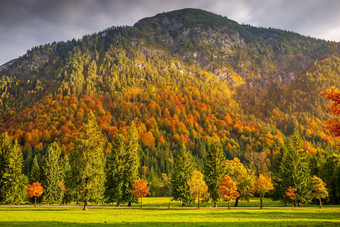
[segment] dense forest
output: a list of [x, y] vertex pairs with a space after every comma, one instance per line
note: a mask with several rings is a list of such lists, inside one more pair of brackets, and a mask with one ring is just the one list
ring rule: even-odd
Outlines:
[[[91, 201], [126, 202], [137, 201], [131, 193], [133, 180], [140, 178], [149, 181], [151, 196], [170, 195], [166, 189], [170, 181], [174, 187], [173, 196], [184, 203], [192, 201], [192, 196], [183, 197], [175, 188], [184, 186], [189, 191], [188, 181], [194, 169], [204, 173], [211, 199], [219, 198], [211, 173], [212, 157], [218, 156], [223, 164], [223, 173], [227, 172], [234, 181], [242, 174], [254, 180], [245, 180], [245, 184], [271, 176], [275, 189], [269, 193], [274, 198], [287, 202], [289, 197], [286, 193], [289, 187], [298, 188], [296, 202], [309, 202], [307, 184], [315, 174], [325, 182], [329, 195], [325, 202], [340, 203], [340, 167], [339, 136], [325, 121], [335, 124], [332, 114], [338, 114], [335, 107], [328, 112], [329, 100], [336, 102], [331, 96], [336, 89], [320, 94], [331, 87], [340, 87], [340, 47], [338, 43], [302, 36], [296, 33], [270, 28], [259, 28], [248, 25], [241, 25], [225, 17], [197, 9], [183, 9], [140, 20], [134, 26], [115, 27], [75, 40], [56, 42], [32, 48], [23, 56], [0, 67], [0, 142], [1, 178], [0, 187], [5, 188], [5, 172], [13, 163], [8, 160], [22, 161], [18, 168], [22, 168], [22, 172], [15, 177], [26, 184], [38, 181], [46, 185], [56, 184], [44, 192], [43, 200], [48, 203], [78, 201], [84, 193]], [[244, 189], [237, 198], [246, 199], [254, 194], [262, 196], [259, 191], [251, 191]], [[298, 181], [286, 179], [296, 174], [288, 171], [299, 167], [303, 173]], [[0, 198], [3, 202], [12, 203], [15, 199], [9, 199], [2, 193]], [[99, 170], [82, 168], [91, 162]], [[177, 173], [185, 171], [187, 179], [181, 179]], [[87, 159], [83, 159], [82, 151], [88, 151]], [[93, 189], [93, 184], [101, 184], [102, 188]], [[229, 169], [236, 165], [240, 172]], [[130, 169], [130, 173], [120, 169]], [[199, 179], [202, 175], [195, 173]]]

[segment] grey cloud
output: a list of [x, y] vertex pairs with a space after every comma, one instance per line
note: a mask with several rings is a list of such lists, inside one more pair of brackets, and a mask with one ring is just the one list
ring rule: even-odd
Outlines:
[[78, 38], [86, 34], [100, 31], [110, 26], [123, 25], [132, 25], [140, 19], [159, 13], [187, 7], [204, 9], [225, 16], [238, 22], [259, 26], [280, 28], [319, 38], [340, 41], [340, 15], [338, 11], [340, 7], [340, 1], [334, 0], [240, 0], [188, 0], [184, 1], [178, 0], [57, 0], [53, 1], [45, 0], [0, 0], [0, 65], [25, 53], [29, 49], [34, 46], [50, 42]]

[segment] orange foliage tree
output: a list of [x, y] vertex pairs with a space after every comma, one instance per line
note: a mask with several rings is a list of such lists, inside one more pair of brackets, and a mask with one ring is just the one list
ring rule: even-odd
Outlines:
[[274, 189], [274, 187], [272, 183], [272, 181], [270, 177], [262, 174], [260, 174], [258, 178], [256, 180], [254, 186], [254, 190], [258, 195], [259, 193], [260, 199], [260, 207], [262, 210], [263, 206], [263, 198], [266, 192], [268, 192]]
[[133, 186], [134, 190], [131, 190], [130, 192], [137, 197], [140, 197], [141, 199], [141, 204], [140, 208], [142, 208], [142, 198], [150, 194], [150, 191], [148, 186], [148, 182], [146, 180], [142, 179], [137, 179], [136, 181], [135, 179]]
[[39, 182], [36, 182], [31, 185], [28, 185], [27, 191], [28, 195], [30, 198], [33, 197], [35, 198], [35, 208], [36, 206], [36, 201], [37, 197], [40, 197], [43, 193], [43, 188]]
[[230, 201], [239, 197], [239, 194], [237, 190], [236, 183], [236, 182], [231, 179], [227, 174], [222, 180], [220, 183], [218, 190], [222, 198], [228, 202], [228, 209], [230, 209]]
[[296, 193], [297, 189], [295, 188], [289, 187], [286, 193], [285, 192], [286, 196], [288, 196], [293, 202], [293, 207], [295, 207], [295, 202], [297, 197]]
[[[340, 90], [334, 86], [322, 93], [325, 97], [328, 100], [333, 101], [332, 105], [329, 107], [328, 112], [335, 115], [340, 115]], [[331, 119], [333, 120], [329, 120], [325, 123], [327, 124], [327, 128], [332, 136], [340, 137], [340, 121], [337, 119]]]

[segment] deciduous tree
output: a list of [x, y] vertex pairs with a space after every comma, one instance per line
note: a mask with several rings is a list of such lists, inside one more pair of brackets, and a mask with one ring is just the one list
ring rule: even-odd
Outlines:
[[242, 164], [238, 158], [234, 158], [233, 160], [226, 160], [224, 164], [225, 172], [227, 175], [231, 177], [231, 179], [237, 183], [237, 189], [239, 193], [239, 197], [236, 198], [235, 206], [237, 206], [240, 198], [249, 201], [249, 198], [253, 196], [252, 192], [252, 188], [254, 181], [255, 177], [253, 173]]
[[148, 186], [148, 182], [146, 180], [142, 179], [139, 179], [134, 181], [133, 186], [134, 190], [131, 190], [131, 193], [135, 196], [139, 198], [141, 198], [141, 204], [140, 208], [142, 208], [142, 201], [143, 197], [144, 197], [150, 194], [150, 191]]
[[314, 198], [319, 200], [319, 204], [321, 209], [322, 207], [322, 200], [320, 199], [328, 197], [328, 192], [326, 188], [326, 184], [322, 181], [322, 179], [314, 175], [311, 179], [311, 196]]
[[260, 174], [258, 178], [256, 180], [254, 184], [254, 189], [255, 193], [259, 194], [260, 198], [260, 207], [262, 210], [263, 206], [263, 198], [265, 194], [266, 193], [274, 189], [271, 178], [268, 176]]
[[293, 207], [295, 207], [295, 202], [297, 197], [296, 193], [297, 189], [295, 188], [289, 187], [286, 193], [286, 196], [290, 198], [293, 202]]
[[230, 200], [235, 199], [240, 196], [237, 190], [236, 183], [236, 182], [231, 179], [227, 174], [221, 181], [218, 189], [219, 193], [224, 200], [228, 202], [228, 209], [230, 209]]
[[209, 198], [208, 187], [205, 181], [204, 180], [204, 176], [200, 171], [194, 170], [191, 177], [188, 182], [188, 184], [190, 188], [190, 192], [193, 198], [198, 200], [198, 208], [200, 208], [200, 200], [203, 199], [207, 199]]
[[[323, 93], [326, 99], [332, 101], [334, 101], [333, 102], [330, 107], [329, 106], [328, 112], [335, 115], [340, 115], [340, 90], [334, 86], [324, 92]], [[329, 131], [331, 135], [339, 137], [340, 135], [340, 120], [338, 119], [327, 120], [327, 128]]]
[[43, 188], [39, 182], [36, 182], [31, 185], [28, 185], [27, 191], [29, 198], [34, 197], [35, 201], [35, 206], [36, 208], [36, 203], [37, 197], [40, 197], [43, 193], [44, 192]]

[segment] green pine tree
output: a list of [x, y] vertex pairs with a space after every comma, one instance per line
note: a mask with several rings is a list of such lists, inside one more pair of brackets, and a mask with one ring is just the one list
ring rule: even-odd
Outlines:
[[40, 182], [41, 178], [40, 175], [41, 177], [40, 165], [39, 167], [37, 156], [34, 156], [33, 162], [30, 174], [30, 178], [29, 179], [31, 184], [35, 182]]
[[121, 134], [117, 134], [115, 138], [113, 147], [112, 152], [108, 155], [107, 160], [107, 173], [106, 190], [105, 194], [108, 202], [117, 202], [118, 207], [123, 200], [124, 174], [128, 166], [126, 166], [126, 159], [127, 155], [126, 144], [124, 140], [124, 136]]
[[173, 198], [174, 200], [178, 201], [182, 201], [182, 206], [183, 206], [187, 203], [192, 201], [193, 199], [190, 192], [190, 188], [188, 184], [188, 181], [190, 178], [194, 169], [194, 165], [192, 157], [185, 144], [183, 143], [182, 143], [178, 152], [175, 162], [174, 167], [174, 171], [173, 173], [171, 183], [172, 181], [173, 194], [172, 192]]
[[223, 165], [225, 160], [225, 159], [222, 146], [219, 140], [217, 139], [211, 139], [213, 140], [209, 141], [208, 148], [208, 152], [206, 160], [205, 171], [205, 182], [207, 183], [210, 196], [214, 203], [214, 207], [218, 206], [217, 205], [217, 202], [220, 197], [219, 193], [218, 192], [219, 185], [224, 176], [224, 174], [225, 170]]
[[139, 178], [139, 173], [138, 171], [140, 167], [139, 148], [139, 138], [137, 129], [134, 123], [132, 123], [131, 126], [128, 131], [127, 136], [127, 141], [126, 146], [127, 152], [125, 160], [124, 182], [122, 190], [123, 190], [123, 200], [124, 202], [128, 202], [128, 206], [132, 206], [131, 205], [132, 202], [136, 202], [139, 200], [136, 196], [131, 193], [131, 190], [134, 190], [133, 186], [132, 186], [135, 180]]
[[90, 112], [87, 117], [87, 123], [84, 125], [86, 129], [84, 133], [75, 144], [75, 150], [72, 154], [71, 159], [71, 164], [73, 171], [74, 188], [77, 190], [81, 197], [84, 202], [84, 210], [87, 210], [88, 201], [93, 201], [98, 202], [102, 200], [105, 189], [105, 174], [104, 170], [105, 166], [105, 160], [104, 147], [105, 141], [97, 122], [94, 113]]
[[22, 150], [16, 139], [13, 144], [13, 141], [9, 137], [7, 133], [6, 133], [1, 136], [0, 140], [1, 148], [1, 174], [0, 183], [1, 187], [0, 189], [1, 199], [3, 203], [8, 204], [17, 204], [23, 201], [26, 195], [25, 189], [27, 182], [27, 177], [22, 173], [23, 167], [23, 161]]
[[61, 154], [61, 150], [57, 142], [53, 142], [48, 148], [44, 160], [44, 165], [43, 167], [45, 179], [44, 188], [45, 188], [44, 193], [44, 199], [43, 197], [44, 202], [51, 204], [61, 203], [62, 199], [62, 194], [61, 185], [60, 185], [63, 179], [62, 180], [61, 169], [61, 163], [60, 158]]
[[308, 201], [309, 197], [309, 192], [308, 183], [310, 179], [310, 173], [309, 160], [307, 156], [306, 152], [303, 147], [303, 141], [299, 135], [293, 135], [288, 143], [285, 147], [281, 148], [279, 153], [274, 162], [273, 171], [274, 169], [274, 182], [276, 185], [274, 192], [274, 196], [276, 199], [280, 199], [285, 202], [288, 201], [285, 193], [286, 193], [289, 187], [296, 188], [297, 190], [297, 197], [296, 202], [304, 202]]
[[61, 186], [65, 187], [64, 188], [64, 190], [62, 190], [63, 198], [63, 203], [68, 203], [71, 201], [71, 197], [73, 193], [72, 184], [73, 179], [72, 178], [72, 171], [69, 160], [68, 155], [65, 154], [62, 158], [61, 161], [61, 167], [62, 165], [61, 172], [62, 178], [63, 180]]

